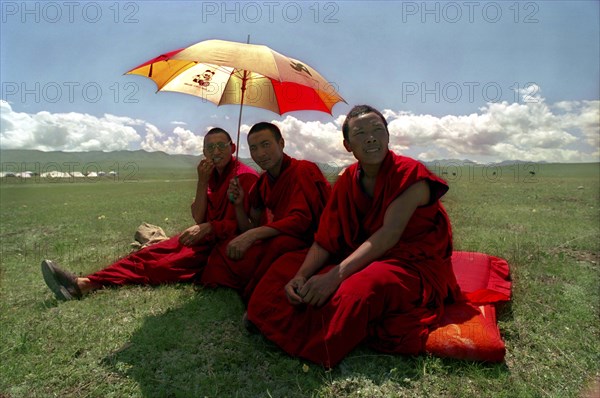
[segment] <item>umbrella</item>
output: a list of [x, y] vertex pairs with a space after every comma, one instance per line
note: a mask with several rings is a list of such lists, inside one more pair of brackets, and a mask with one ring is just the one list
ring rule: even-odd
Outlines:
[[345, 101], [331, 84], [326, 81], [317, 71], [305, 63], [281, 54], [263, 45], [217, 40], [208, 40], [160, 55], [134, 68], [126, 73], [148, 77], [155, 82], [159, 91], [172, 91], [194, 95], [214, 103], [218, 106], [226, 104], [240, 104], [240, 110], [237, 135], [236, 158], [239, 150], [240, 129], [243, 105], [247, 105], [267, 109], [279, 114], [300, 110], [315, 110], [331, 114], [333, 106], [338, 102]]

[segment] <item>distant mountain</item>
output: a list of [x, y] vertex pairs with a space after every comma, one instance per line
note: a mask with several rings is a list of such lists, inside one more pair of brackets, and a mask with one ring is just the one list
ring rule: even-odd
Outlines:
[[80, 166], [87, 164], [94, 163], [105, 165], [109, 168], [111, 163], [116, 162], [122, 163], [131, 162], [139, 163], [141, 165], [151, 165], [154, 167], [160, 167], [161, 163], [168, 162], [171, 168], [183, 167], [187, 168], [194, 164], [198, 161], [199, 156], [183, 155], [170, 155], [161, 151], [153, 152], [148, 152], [143, 150], [129, 151], [120, 151], [104, 152], [100, 151], [78, 152], [69, 152], [57, 151], [47, 152], [35, 150], [0, 150], [0, 161], [3, 163], [22, 163], [34, 165], [39, 164], [55, 163], [71, 165], [76, 169]]
[[460, 166], [471, 165], [475, 165], [479, 164], [475, 162], [468, 159], [439, 159], [441, 160], [436, 160], [424, 162], [423, 163], [429, 167], [434, 166]]
[[492, 164], [499, 166], [507, 166], [517, 164], [548, 164], [548, 162], [544, 161], [539, 161], [535, 162], [533, 161], [513, 160], [506, 160], [500, 162], [494, 163]]
[[[154, 177], [167, 178], [196, 178], [195, 168], [201, 156], [183, 155], [172, 155], [160, 151], [148, 152], [143, 150], [102, 152], [103, 151], [75, 152], [64, 152], [60, 151], [46, 152], [35, 150], [0, 150], [1, 172], [19, 173], [29, 171], [37, 175], [53, 171], [65, 172], [69, 173], [80, 172], [86, 175], [91, 172], [103, 171], [107, 173], [111, 171], [137, 178], [150, 178]], [[318, 165], [328, 179], [334, 180], [342, 168], [323, 163]], [[261, 169], [252, 160], [242, 158], [241, 161], [258, 171]]]
[[48, 152], [33, 150], [0, 150], [1, 172], [22, 172], [29, 171], [37, 175], [54, 171], [70, 173], [75, 172], [80, 172], [84, 174], [103, 171], [107, 173], [113, 171], [121, 175], [126, 175], [132, 178], [145, 178], [158, 175], [165, 178], [195, 178], [195, 166], [198, 162], [199, 156], [181, 155], [170, 155], [163, 152], [147, 152], [142, 150], [132, 151], [122, 151], [104, 152], [100, 151], [78, 152], [64, 152], [60, 151]]

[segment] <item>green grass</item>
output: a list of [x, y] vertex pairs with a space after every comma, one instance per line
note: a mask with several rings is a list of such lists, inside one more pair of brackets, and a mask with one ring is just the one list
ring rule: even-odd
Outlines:
[[189, 206], [194, 192], [193, 170], [184, 175], [168, 169], [143, 175], [135, 182], [107, 180], [95, 182], [0, 181], [0, 396], [19, 397], [341, 397], [578, 397], [600, 373], [599, 288], [599, 165], [537, 165], [535, 177], [523, 166], [506, 166], [493, 177], [481, 167], [465, 166], [446, 176], [452, 189], [443, 200], [453, 222], [455, 249], [486, 252], [509, 260], [514, 284], [513, 301], [500, 312], [499, 325], [507, 346], [506, 363], [491, 365], [424, 356], [414, 357], [383, 355], [361, 346], [330, 372], [310, 363], [305, 373], [304, 361], [289, 357], [259, 335], [249, 335], [241, 325], [242, 303], [234, 292], [226, 289], [204, 289], [186, 285], [105, 289], [77, 302], [58, 303], [45, 286], [38, 265], [43, 258], [50, 258], [76, 273], [87, 274], [128, 253], [135, 229], [143, 222], [160, 225], [171, 236], [190, 224]]

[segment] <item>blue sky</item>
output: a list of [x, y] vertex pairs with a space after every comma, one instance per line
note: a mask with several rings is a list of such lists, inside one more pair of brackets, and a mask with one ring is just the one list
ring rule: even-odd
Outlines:
[[[352, 160], [341, 146], [341, 121], [352, 105], [366, 103], [383, 110], [390, 124], [392, 149], [422, 160], [447, 158], [470, 159], [484, 163], [512, 159], [537, 161], [574, 162], [599, 161], [600, 13], [598, 1], [474, 1], [442, 2], [404, 1], [368, 2], [364, 1], [316, 2], [282, 1], [228, 2], [216, 1], [44, 2], [1, 1], [0, 47], [1, 113], [0, 147], [67, 151], [132, 149], [161, 150], [171, 153], [200, 154], [202, 134], [213, 125], [236, 132], [238, 109], [235, 105], [218, 107], [195, 97], [174, 93], [157, 93], [151, 80], [124, 74], [128, 69], [165, 52], [211, 38], [245, 42], [248, 34], [252, 43], [263, 44], [312, 66], [337, 87], [348, 104], [336, 104], [331, 115], [315, 112], [294, 112], [281, 116], [262, 109], [244, 108], [243, 131], [259, 120], [275, 121], [282, 127], [290, 155], [317, 161], [343, 163]], [[240, 156], [249, 156], [243, 144]]]

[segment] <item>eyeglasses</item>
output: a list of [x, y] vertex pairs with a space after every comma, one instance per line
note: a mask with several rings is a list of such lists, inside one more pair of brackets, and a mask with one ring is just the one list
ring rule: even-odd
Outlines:
[[226, 143], [221, 142], [215, 143], [213, 143], [205, 145], [205, 149], [209, 152], [213, 152], [217, 147], [219, 150], [223, 150], [232, 143], [230, 141]]

